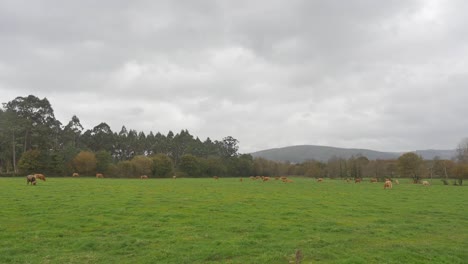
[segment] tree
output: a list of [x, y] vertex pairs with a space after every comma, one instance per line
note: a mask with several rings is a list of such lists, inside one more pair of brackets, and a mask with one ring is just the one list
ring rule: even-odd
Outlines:
[[468, 179], [468, 164], [466, 163], [458, 163], [455, 168], [455, 174], [458, 180], [457, 186], [458, 185], [460, 185], [460, 187], [463, 183], [463, 179]]
[[455, 175], [456, 175], [458, 179], [459, 185], [462, 185], [464, 179], [468, 178], [468, 138], [463, 138], [457, 147], [457, 164], [455, 168]]
[[41, 155], [40, 151], [36, 149], [37, 150], [30, 150], [25, 152], [21, 157], [18, 162], [18, 166], [21, 172], [26, 174], [30, 174], [35, 173], [42, 171], [43, 168], [42, 163], [40, 160], [41, 159]]
[[127, 178], [134, 177], [135, 175], [135, 168], [134, 164], [130, 161], [126, 160], [127, 161], [122, 161], [117, 164], [117, 168], [119, 177], [123, 177]]
[[62, 140], [64, 145], [70, 145], [74, 147], [78, 147], [78, 141], [81, 134], [83, 130], [83, 128], [78, 117], [74, 114], [73, 116], [69, 122], [64, 128], [62, 132]]
[[56, 148], [57, 146], [61, 123], [55, 119], [54, 112], [47, 98], [41, 99], [30, 94], [28, 97], [18, 97], [4, 105], [6, 111], [16, 116], [18, 122], [17, 127], [21, 136], [14, 138], [22, 140], [23, 152], [24, 152], [33, 148], [42, 149], [47, 149]]
[[401, 177], [408, 177], [412, 178], [414, 183], [418, 183], [419, 182], [421, 177], [422, 177], [422, 169], [423, 161], [421, 157], [412, 152], [409, 152], [404, 154], [398, 158], [398, 169]]
[[137, 155], [139, 156], [135, 156], [131, 161], [131, 162], [133, 165], [135, 170], [136, 176], [146, 175], [150, 175], [153, 169], [153, 160], [150, 158], [143, 155]]
[[234, 157], [238, 155], [238, 153], [237, 153], [239, 148], [238, 145], [239, 141], [236, 139], [230, 136], [223, 138], [223, 140], [222, 141], [218, 143], [220, 149], [220, 153], [223, 158], [227, 158]]
[[181, 172], [183, 172], [186, 176], [191, 177], [200, 177], [200, 163], [198, 159], [194, 156], [190, 154], [186, 154], [181, 157], [180, 160], [179, 168]]
[[94, 153], [89, 151], [82, 151], [74, 158], [73, 163], [74, 167], [77, 172], [84, 175], [91, 175], [95, 172], [97, 163], [96, 157]]
[[102, 150], [100, 151], [99, 151], [95, 154], [96, 160], [96, 168], [97, 172], [106, 174], [108, 170], [110, 164], [112, 164], [112, 158], [111, 154], [108, 151]]
[[170, 177], [173, 172], [173, 164], [171, 160], [167, 155], [162, 154], [158, 154], [156, 155], [151, 157], [153, 164], [152, 171], [152, 175], [156, 177]]

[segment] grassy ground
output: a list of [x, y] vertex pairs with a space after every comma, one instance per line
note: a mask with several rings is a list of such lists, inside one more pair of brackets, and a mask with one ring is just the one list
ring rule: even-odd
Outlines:
[[263, 182], [246, 179], [242, 182], [235, 178], [212, 179], [142, 180], [78, 178], [48, 178], [46, 182], [39, 181], [37, 186], [27, 186], [24, 178], [0, 178], [0, 263], [294, 263], [296, 250], [301, 250], [303, 258], [301, 263], [468, 263], [468, 187], [443, 186], [436, 181], [432, 186], [415, 185], [403, 180], [391, 190], [383, 190], [383, 183], [373, 184], [366, 182], [356, 184], [333, 179], [318, 183], [310, 179], [296, 179], [288, 184], [277, 181]]

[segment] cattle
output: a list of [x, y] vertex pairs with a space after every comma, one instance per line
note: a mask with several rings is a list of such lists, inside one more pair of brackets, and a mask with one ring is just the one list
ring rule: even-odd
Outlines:
[[27, 182], [27, 186], [30, 182], [31, 184], [32, 185], [36, 185], [36, 177], [33, 175], [30, 175], [26, 176]]
[[427, 181], [422, 181], [422, 183], [424, 186], [428, 186], [431, 184]]
[[256, 180], [257, 179], [253, 176], [248, 177], [252, 180]]
[[78, 173], [74, 173], [73, 172], [72, 177], [79, 177], [79, 174]]
[[377, 181], [377, 178], [371, 178], [370, 182], [373, 183], [377, 183], [378, 179]]
[[34, 174], [35, 178], [38, 179], [43, 180], [41, 181], [46, 181], [46, 179], [44, 175], [42, 174]]
[[396, 182], [394, 183], [398, 185], [399, 183], [399, 181], [397, 179], [393, 182]]
[[318, 177], [317, 182], [322, 182], [323, 180], [323, 178], [319, 178]]
[[147, 175], [144, 175], [140, 176], [140, 179], [148, 179], [148, 176]]
[[385, 181], [384, 185], [384, 189], [388, 189], [386, 188], [392, 189], [392, 182], [390, 180], [386, 180], [388, 181]]
[[264, 176], [266, 177], [262, 177], [263, 182], [267, 181], [271, 178]]
[[355, 183], [359, 183], [363, 180], [360, 178], [356, 178], [355, 181]]
[[176, 179], [178, 177], [175, 175], [173, 175], [173, 179]]
[[214, 179], [217, 180], [220, 178], [217, 176], [213, 176]]
[[100, 173], [97, 173], [96, 176], [96, 178], [104, 178], [104, 175]]

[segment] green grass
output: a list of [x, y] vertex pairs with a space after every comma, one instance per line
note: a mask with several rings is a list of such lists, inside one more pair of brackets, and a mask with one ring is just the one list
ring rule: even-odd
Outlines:
[[302, 250], [303, 263], [468, 263], [468, 187], [445, 186], [434, 180], [432, 186], [415, 185], [403, 180], [391, 190], [383, 190], [383, 183], [373, 184], [366, 182], [356, 184], [333, 179], [318, 183], [310, 179], [299, 178], [288, 184], [273, 180], [268, 182], [223, 178], [217, 181], [210, 179], [154, 179], [146, 180], [78, 178], [48, 178], [46, 182], [39, 181], [37, 186], [27, 186], [24, 178], [0, 178], [0, 263], [294, 263], [296, 250]]

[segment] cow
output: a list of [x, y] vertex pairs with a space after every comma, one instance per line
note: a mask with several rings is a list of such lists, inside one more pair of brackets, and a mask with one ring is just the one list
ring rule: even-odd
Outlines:
[[386, 180], [388, 181], [385, 181], [384, 185], [384, 189], [388, 189], [386, 188], [392, 189], [392, 182], [390, 180]]
[[377, 183], [378, 179], [377, 181], [377, 178], [371, 178], [370, 182], [373, 183]]
[[35, 178], [38, 179], [45, 181], [46, 181], [46, 179], [44, 175], [42, 174], [34, 174]]
[[268, 181], [270, 178], [266, 176], [262, 178], [263, 182]]
[[355, 178], [355, 183], [359, 183], [363, 180], [361, 178]]
[[139, 177], [142, 179], [148, 179], [148, 176], [147, 175], [143, 175]]
[[175, 175], [173, 175], [173, 179], [177, 179], [177, 176]]
[[36, 177], [33, 175], [28, 175], [27, 177], [26, 175], [27, 185], [30, 183], [32, 184], [30, 185], [36, 185]]
[[97, 173], [96, 176], [96, 178], [104, 178], [104, 175], [100, 173]]
[[322, 182], [323, 180], [323, 178], [319, 178], [318, 177], [317, 182]]
[[212, 177], [216, 180], [218, 180], [219, 177], [218, 176], [214, 176]]
[[75, 172], [75, 173], [72, 174], [72, 177], [79, 177], [79, 174]]
[[422, 183], [424, 186], [428, 186], [431, 184], [427, 181], [422, 181]]
[[396, 178], [396, 180], [394, 180], [395, 184], [397, 184], [398, 186], [399, 182]]

